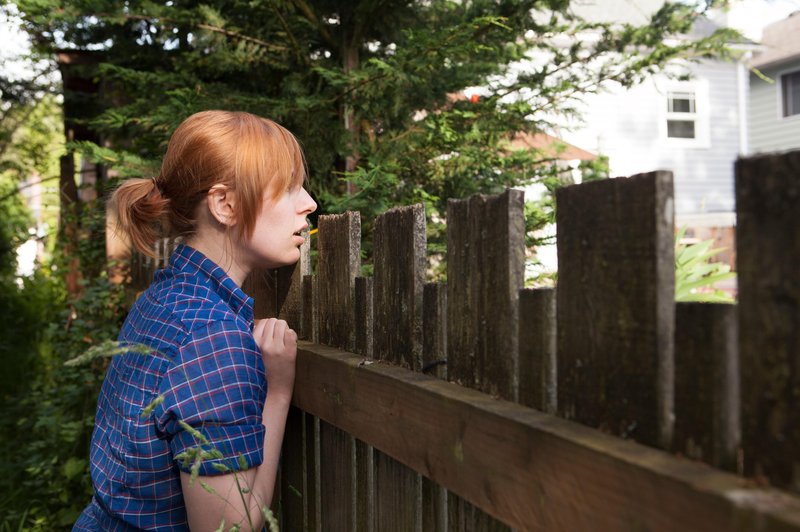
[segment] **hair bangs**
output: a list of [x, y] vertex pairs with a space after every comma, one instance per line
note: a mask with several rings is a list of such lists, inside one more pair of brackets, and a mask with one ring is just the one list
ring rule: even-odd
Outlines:
[[243, 114], [241, 118], [239, 137], [236, 146], [233, 181], [238, 192], [243, 236], [251, 236], [254, 229], [256, 219], [263, 202], [268, 199], [274, 200], [287, 190], [296, 186], [301, 186], [306, 180], [306, 165], [299, 143], [292, 133], [273, 121], [252, 115]]

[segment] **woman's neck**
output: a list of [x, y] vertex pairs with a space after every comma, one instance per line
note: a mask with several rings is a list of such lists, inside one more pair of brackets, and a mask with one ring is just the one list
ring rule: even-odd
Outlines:
[[239, 258], [238, 250], [229, 233], [221, 231], [215, 228], [198, 228], [197, 232], [186, 240], [186, 244], [199, 251], [225, 271], [228, 276], [241, 288], [245, 279], [250, 272], [250, 268], [243, 264]]

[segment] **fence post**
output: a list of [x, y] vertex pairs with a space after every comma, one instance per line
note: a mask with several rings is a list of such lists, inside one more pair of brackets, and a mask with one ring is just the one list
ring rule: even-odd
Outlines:
[[737, 261], [739, 296], [739, 323], [742, 372], [743, 441], [746, 472], [769, 477], [772, 484], [800, 491], [800, 178], [800, 150], [783, 154], [759, 156], [736, 161], [737, 240]]
[[469, 387], [513, 401], [517, 401], [518, 387], [518, 291], [523, 286], [524, 248], [524, 194], [517, 190], [509, 190], [496, 196], [476, 195], [464, 200], [449, 200], [447, 211], [447, 286], [448, 378]]
[[[423, 205], [416, 205], [391, 209], [377, 218], [374, 225], [373, 346], [375, 358], [417, 370], [421, 370], [422, 350], [422, 301], [426, 259], [425, 215]], [[383, 532], [395, 530], [399, 532], [421, 530], [421, 476], [387, 455], [376, 451], [374, 456], [375, 470], [375, 529]]]
[[718, 467], [736, 471], [737, 457], [740, 441], [740, 422], [738, 338], [735, 305], [702, 303], [677, 303], [676, 308], [675, 380], [675, 450], [695, 459], [701, 459]]
[[673, 429], [674, 339], [674, 246], [673, 182], [671, 172], [655, 172], [631, 177], [603, 180], [562, 188], [557, 191], [557, 232], [559, 272], [557, 292], [558, 378], [558, 407], [561, 414], [590, 426], [652, 445], [670, 449]]
[[[469, 387], [513, 401], [518, 400], [518, 341], [519, 291], [523, 284], [524, 272], [524, 194], [517, 190], [508, 190], [496, 196], [475, 195], [465, 200], [449, 200], [447, 212], [447, 375], [449, 379]], [[447, 502], [449, 530], [463, 530], [467, 523], [475, 531], [509, 530], [506, 526], [461, 498], [449, 493]]]
[[[354, 313], [354, 284], [360, 268], [360, 213], [348, 212], [341, 215], [320, 216], [318, 238], [317, 281], [319, 328], [319, 343], [353, 351], [355, 342]], [[321, 517], [327, 530], [351, 530], [356, 520], [356, 446], [354, 438], [331, 424], [320, 420], [319, 427], [320, 455], [320, 482], [323, 487], [335, 486], [335, 490], [323, 489], [321, 495]]]

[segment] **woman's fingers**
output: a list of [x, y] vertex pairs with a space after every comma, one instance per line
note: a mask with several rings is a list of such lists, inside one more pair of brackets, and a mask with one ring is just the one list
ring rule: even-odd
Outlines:
[[271, 351], [273, 350], [296, 345], [297, 339], [297, 335], [295, 331], [289, 327], [287, 321], [274, 318], [270, 318], [257, 321], [254, 327], [253, 334], [258, 344], [264, 349]]
[[284, 337], [288, 328], [288, 324], [283, 320], [275, 320], [275, 322], [272, 333], [271, 337], [276, 344], [281, 347], [285, 345]]

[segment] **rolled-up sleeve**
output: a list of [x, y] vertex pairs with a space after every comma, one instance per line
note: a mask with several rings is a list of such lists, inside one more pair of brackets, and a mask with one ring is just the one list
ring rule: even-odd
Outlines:
[[160, 396], [164, 398], [155, 411], [158, 428], [169, 440], [172, 454], [182, 472], [190, 472], [193, 466], [202, 476], [215, 475], [260, 465], [263, 460], [264, 427], [262, 423], [262, 411], [266, 395], [266, 377], [261, 354], [250, 332], [234, 321], [221, 321], [205, 325], [193, 331], [179, 350], [172, 366], [164, 375], [160, 388]]

